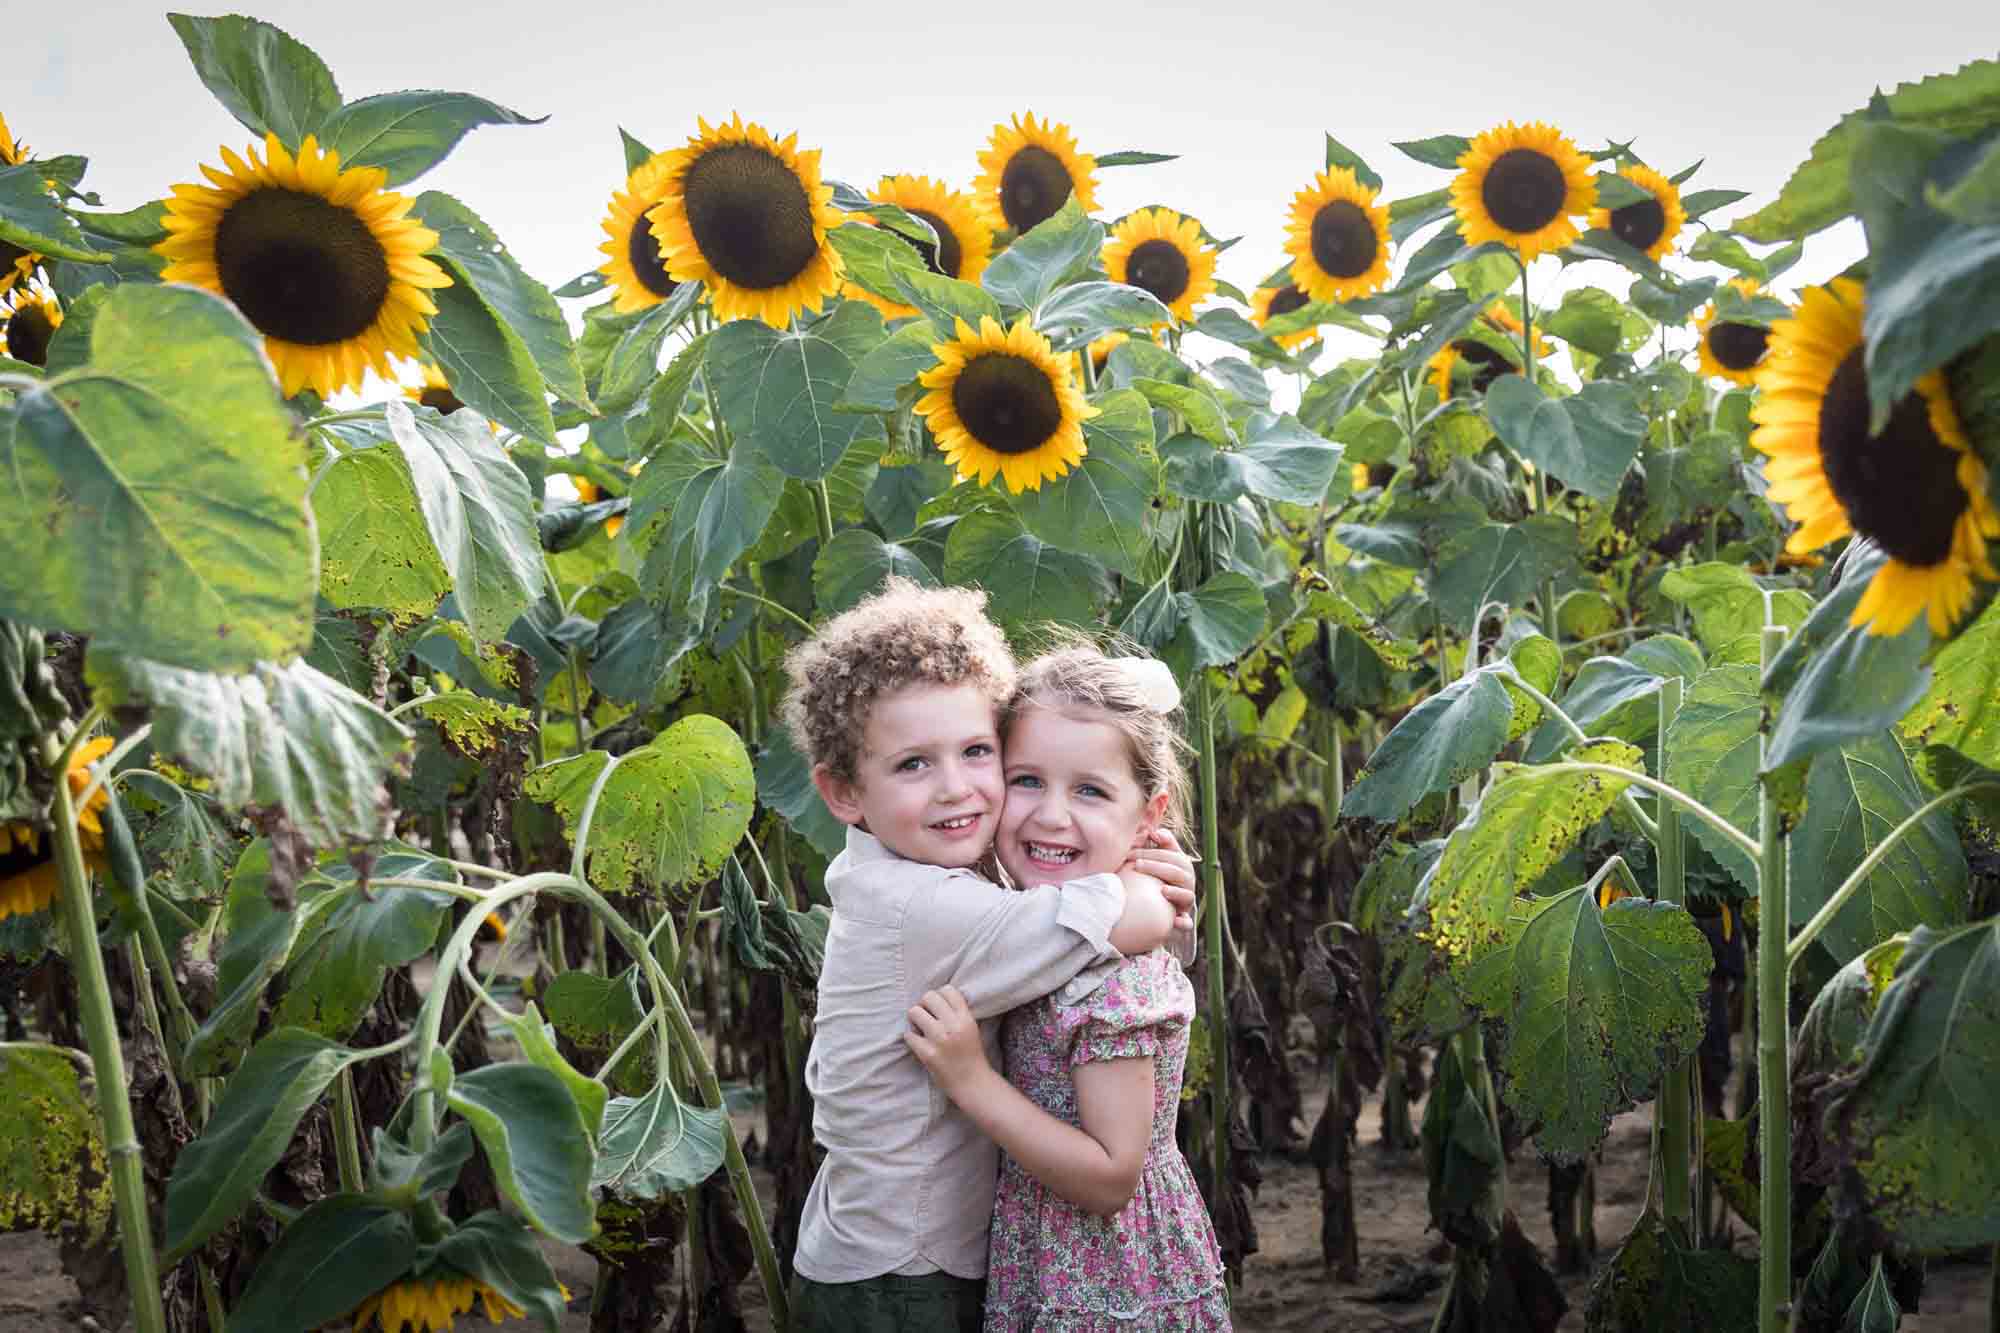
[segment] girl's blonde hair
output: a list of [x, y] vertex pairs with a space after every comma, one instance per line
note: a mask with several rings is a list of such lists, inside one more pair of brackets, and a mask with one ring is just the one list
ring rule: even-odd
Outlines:
[[[1052, 648], [1027, 663], [1000, 719], [1003, 746], [1014, 722], [1028, 706], [1092, 710], [1124, 735], [1134, 774], [1147, 800], [1164, 791], [1168, 799], [1160, 822], [1186, 846], [1191, 836], [1191, 782], [1185, 757], [1192, 752], [1183, 735], [1184, 712], [1177, 702], [1166, 709], [1133, 668], [1144, 655], [1135, 645], [1115, 637], [1103, 642], [1074, 630], [1051, 630]], [[1130, 656], [1111, 655], [1129, 647]]]

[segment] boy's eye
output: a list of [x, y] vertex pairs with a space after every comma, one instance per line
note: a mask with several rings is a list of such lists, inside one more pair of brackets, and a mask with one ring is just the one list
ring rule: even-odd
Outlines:
[[994, 753], [994, 747], [988, 743], [980, 742], [968, 746], [964, 753], [967, 758], [982, 758], [990, 756]]
[[896, 771], [902, 772], [907, 771], [917, 771], [927, 762], [919, 756], [911, 756], [900, 762], [896, 767]]

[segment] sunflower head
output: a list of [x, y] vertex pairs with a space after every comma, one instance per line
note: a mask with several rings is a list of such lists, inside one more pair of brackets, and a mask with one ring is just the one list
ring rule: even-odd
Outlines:
[[[60, 891], [61, 877], [55, 861], [55, 842], [34, 825], [20, 820], [0, 824], [0, 921], [12, 915], [27, 915], [46, 909]], [[94, 871], [103, 867], [104, 838], [102, 816], [110, 801], [109, 787], [101, 786], [76, 811], [78, 838], [86, 865]], [[111, 750], [114, 743], [110, 737], [96, 737], [81, 744], [74, 753], [65, 776], [73, 803], [80, 799], [90, 783], [90, 766]]]
[[1588, 218], [1589, 227], [1608, 231], [1657, 262], [1670, 252], [1675, 238], [1685, 225], [1687, 218], [1678, 189], [1669, 178], [1645, 166], [1634, 165], [1622, 168], [1619, 174], [1648, 193], [1649, 199], [1614, 209], [1592, 208]]
[[1203, 245], [1200, 224], [1166, 208], [1140, 209], [1117, 223], [1101, 254], [1109, 280], [1141, 288], [1160, 300], [1177, 319], [1192, 320], [1194, 306], [1214, 292], [1215, 251]]
[[1334, 166], [1317, 174], [1310, 186], [1297, 192], [1292, 202], [1285, 249], [1291, 257], [1293, 283], [1315, 301], [1342, 302], [1370, 295], [1385, 284], [1389, 275], [1390, 238], [1388, 208], [1376, 202], [1377, 192], [1361, 183], [1352, 169]]
[[831, 203], [833, 188], [822, 181], [819, 149], [799, 151], [796, 134], [778, 140], [760, 125], [737, 116], [714, 126], [698, 119], [699, 132], [684, 147], [661, 155], [666, 161], [661, 197], [648, 216], [670, 278], [704, 283], [720, 319], [756, 318], [782, 329], [802, 310], [816, 311], [840, 290], [845, 266], [826, 236], [842, 219]]
[[488, 1284], [447, 1271], [439, 1271], [428, 1277], [402, 1278], [363, 1301], [354, 1311], [352, 1333], [428, 1333], [452, 1330], [454, 1317], [478, 1306], [489, 1322], [497, 1324], [506, 1318], [524, 1318], [526, 1312]]
[[610, 283], [614, 292], [613, 310], [621, 314], [650, 307], [668, 298], [679, 284], [667, 273], [660, 246], [646, 215], [664, 198], [668, 154], [655, 154], [629, 173], [622, 189], [614, 190], [602, 228], [607, 239], [597, 248], [607, 258], [598, 270]]
[[53, 292], [23, 284], [14, 287], [0, 298], [0, 352], [15, 360], [40, 367], [46, 366], [51, 339], [63, 321], [63, 312]]
[[[42, 256], [0, 239], [0, 295], [4, 295], [17, 283], [31, 278]], [[4, 116], [0, 116], [0, 165], [16, 166], [28, 161], [28, 147], [14, 140], [7, 126]]]
[[341, 168], [338, 152], [323, 151], [309, 134], [294, 157], [274, 134], [266, 134], [263, 161], [253, 145], [241, 158], [225, 146], [220, 151], [228, 169], [201, 168], [210, 185], [174, 185], [162, 224], [169, 236], [154, 248], [167, 260], [161, 280], [189, 283], [227, 297], [262, 334], [286, 396], [308, 387], [322, 397], [359, 385], [368, 368], [393, 379], [390, 356], [419, 357], [418, 337], [437, 310], [427, 292], [450, 285], [452, 279], [426, 255], [437, 243], [437, 234], [409, 218], [410, 199], [383, 189], [387, 173], [376, 167]]
[[1058, 212], [1072, 193], [1085, 213], [1095, 209], [1095, 159], [1078, 151], [1075, 138], [1066, 124], [1039, 120], [1031, 113], [1013, 115], [1009, 123], [995, 125], [987, 148], [978, 155], [983, 172], [973, 186], [977, 200], [994, 230], [1009, 228], [1022, 234]]
[[2000, 580], [1990, 561], [1987, 542], [2000, 536], [2000, 516], [1988, 496], [1986, 468], [1970, 449], [1942, 373], [1927, 373], [1895, 408], [1881, 432], [1870, 431], [1870, 406], [1862, 327], [1865, 295], [1859, 282], [1838, 278], [1826, 288], [1807, 288], [1793, 316], [1773, 323], [1768, 354], [1754, 377], [1761, 392], [1752, 410], [1752, 447], [1767, 455], [1768, 493], [1798, 525], [1786, 548], [1797, 555], [1853, 534], [1869, 537], [1886, 555], [1850, 619], [1873, 634], [1897, 635], [1922, 613], [1937, 636], [1946, 637], [1975, 602], [1974, 580]]
[[[1487, 327], [1503, 333], [1518, 343], [1524, 331], [1521, 319], [1504, 300], [1494, 300], [1481, 314], [1480, 319]], [[1537, 332], [1534, 339], [1534, 346], [1537, 359], [1545, 358], [1553, 354], [1554, 348], [1541, 333]]]
[[1441, 401], [1450, 398], [1455, 387], [1462, 383], [1474, 398], [1482, 397], [1489, 386], [1503, 374], [1519, 373], [1520, 368], [1514, 361], [1478, 339], [1458, 339], [1449, 343], [1427, 362], [1430, 380]]
[[[926, 176], [887, 175], [868, 193], [872, 202], [897, 206], [926, 223], [938, 238], [935, 245], [903, 238], [916, 248], [929, 271], [945, 277], [976, 284], [991, 259], [992, 233], [970, 197]], [[872, 303], [890, 319], [918, 314], [914, 306], [888, 300], [852, 282], [845, 284], [842, 294]], [[874, 225], [875, 219], [865, 213], [852, 215], [851, 220]]]
[[1033, 330], [1025, 315], [1009, 330], [987, 315], [976, 332], [959, 319], [954, 340], [932, 345], [940, 364], [919, 376], [928, 393], [916, 404], [959, 479], [987, 484], [999, 474], [1011, 491], [1038, 490], [1044, 480], [1064, 476], [1086, 453], [1081, 422], [1095, 414], [1072, 379], [1069, 360], [1054, 353], [1047, 338]]
[[[1699, 366], [1703, 376], [1722, 378], [1746, 387], [1753, 384], [1756, 371], [1766, 357], [1771, 331], [1762, 325], [1718, 319], [1717, 305], [1711, 302], [1697, 318]], [[1747, 299], [1758, 295], [1759, 287], [1755, 280], [1745, 277], [1731, 280], [1729, 285]]]
[[[1311, 299], [1296, 283], [1287, 283], [1280, 286], [1260, 287], [1253, 293], [1251, 320], [1256, 327], [1263, 328], [1273, 319], [1300, 309], [1310, 303]], [[1316, 340], [1318, 336], [1317, 329], [1307, 328], [1274, 337], [1274, 341], [1285, 350], [1296, 350]]]
[[28, 149], [26, 145], [15, 140], [6, 122], [4, 114], [0, 114], [0, 165], [9, 166], [18, 166], [28, 160]]
[[1461, 171], [1449, 191], [1465, 242], [1473, 246], [1495, 241], [1514, 249], [1524, 263], [1568, 244], [1580, 234], [1572, 217], [1588, 213], [1596, 204], [1596, 188], [1587, 158], [1556, 128], [1537, 122], [1518, 126], [1510, 122], [1478, 134], [1458, 161]]

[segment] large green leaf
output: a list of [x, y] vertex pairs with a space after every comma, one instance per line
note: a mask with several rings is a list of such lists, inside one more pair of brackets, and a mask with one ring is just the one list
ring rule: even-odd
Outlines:
[[1019, 237], [986, 268], [980, 282], [1004, 306], [1023, 311], [1036, 311], [1058, 288], [1086, 271], [1099, 255], [1103, 244], [1104, 226], [1087, 215], [1072, 194], [1059, 211]]
[[[337, 894], [338, 904], [317, 914], [312, 925], [294, 942], [286, 968], [287, 988], [273, 1018], [277, 1024], [304, 1028], [339, 1040], [349, 1036], [376, 1000], [389, 970], [406, 964], [429, 952], [437, 940], [439, 922], [453, 900], [449, 894], [401, 887], [369, 889], [351, 864], [335, 863], [320, 872], [333, 884], [302, 896], [301, 912], [325, 893]], [[424, 852], [390, 851], [375, 860], [370, 877], [432, 879], [446, 884], [456, 879], [449, 865]]]
[[594, 1187], [607, 1188], [624, 1197], [651, 1201], [698, 1185], [721, 1167], [725, 1153], [724, 1136], [732, 1131], [722, 1110], [685, 1105], [666, 1080], [661, 1080], [641, 1098], [614, 1098], [606, 1109], [599, 1155], [590, 1181]]
[[409, 1214], [365, 1195], [339, 1193], [314, 1203], [287, 1226], [275, 1245], [260, 1258], [246, 1290], [229, 1313], [230, 1326], [280, 1333], [306, 1333], [351, 1315], [356, 1306], [409, 1272], [418, 1246]]
[[104, 1137], [96, 1109], [81, 1083], [72, 1053], [55, 1047], [14, 1043], [0, 1057], [0, 1135], [12, 1147], [0, 1160], [0, 1232], [39, 1229], [52, 1235], [68, 1232], [89, 1243], [99, 1242], [112, 1218], [112, 1197]]
[[945, 580], [950, 583], [976, 584], [989, 592], [989, 611], [1000, 623], [1020, 623], [1043, 620], [1083, 623], [1092, 620], [1107, 591], [1104, 571], [1094, 560], [1058, 549], [1023, 527], [1012, 514], [980, 512], [967, 515], [954, 524], [946, 543]]
[[1537, 515], [1517, 524], [1482, 523], [1452, 536], [1441, 548], [1431, 594], [1451, 624], [1468, 628], [1481, 605], [1491, 601], [1516, 606], [1541, 593], [1543, 581], [1574, 559], [1575, 528], [1564, 519], [1551, 515]]
[[567, 1244], [584, 1244], [597, 1233], [591, 1189], [593, 1154], [589, 1128], [563, 1080], [536, 1064], [508, 1063], [487, 1066], [455, 1077], [445, 1097], [449, 1107], [472, 1125], [501, 1192], [537, 1231]]
[[[1812, 918], [1846, 877], [1898, 825], [1928, 799], [1899, 743], [1886, 732], [1817, 754], [1808, 773], [1805, 810], [1792, 834], [1789, 899], [1794, 926]], [[1948, 810], [1939, 810], [1906, 835], [1868, 877], [1862, 890], [1837, 914], [1817, 939], [1842, 964], [1893, 934], [1922, 924], [1943, 929], [1964, 922], [1970, 903], [1969, 870]]]
[[[599, 321], [595, 355], [603, 357], [593, 369], [594, 349], [593, 323], [588, 318], [578, 352], [587, 376], [594, 376], [597, 384], [596, 402], [600, 412], [613, 413], [630, 408], [652, 387], [659, 376], [659, 354], [666, 337], [687, 319], [704, 287], [699, 283], [682, 283], [670, 297], [634, 316], [608, 316]], [[698, 343], [706, 347], [705, 336], [689, 343], [688, 352]]]
[[809, 765], [793, 743], [787, 728], [774, 728], [755, 764], [758, 798], [767, 808], [774, 809], [825, 858], [830, 859], [844, 849], [847, 826], [832, 816], [811, 781]]
[[327, 465], [311, 497], [321, 545], [320, 593], [333, 608], [381, 610], [398, 619], [417, 619], [430, 616], [451, 586], [450, 576], [438, 554], [418, 501], [408, 463], [400, 450], [382, 447], [352, 449]]
[[885, 339], [880, 313], [860, 300], [840, 303], [831, 315], [799, 330], [779, 330], [755, 320], [737, 320], [723, 326], [712, 338], [706, 356], [724, 418], [739, 444], [759, 450], [786, 475], [810, 482], [825, 477], [874, 418], [837, 410], [856, 365]]
[[35, 162], [0, 168], [0, 242], [48, 258], [100, 263], [112, 259], [112, 253], [97, 247], [63, 207], [47, 185], [47, 165]]
[[[1114, 434], [1106, 433], [1089, 436], [1087, 456], [1065, 476], [1010, 498], [1015, 511], [1032, 534], [1063, 550], [1090, 557], [1125, 577], [1137, 577], [1148, 547], [1147, 522], [1154, 493], [1153, 469], [1146, 459]], [[1147, 411], [1143, 398], [1129, 390], [1117, 390], [1102, 401], [1106, 409]]]
[[696, 441], [677, 438], [651, 459], [635, 481], [627, 524], [632, 539], [645, 554], [640, 586], [658, 603], [673, 605], [718, 586], [730, 568], [757, 540], [778, 504], [786, 483], [783, 474], [746, 441], [740, 441], [726, 458], [715, 457]]
[[[636, 1028], [646, 1021], [646, 1011], [636, 996], [637, 970], [629, 968], [616, 976], [606, 977], [583, 971], [564, 972], [548, 985], [542, 995], [552, 1025], [562, 1037], [602, 1065]], [[650, 1086], [657, 1074], [654, 1042], [641, 1040], [614, 1068], [597, 1071], [608, 1086], [637, 1095]], [[596, 1098], [599, 1133], [602, 1127], [603, 1097]]]
[[[604, 785], [589, 832], [588, 873], [600, 892], [627, 893], [639, 882], [658, 892], [711, 877], [748, 829], [756, 793], [750, 760], [741, 740], [726, 723], [704, 714], [684, 716], [644, 746], [616, 758], [617, 767]], [[565, 833], [574, 839], [586, 800], [612, 756], [596, 750], [537, 769], [528, 776], [525, 790], [531, 798], [554, 806], [562, 817]]]
[[885, 541], [865, 528], [850, 528], [837, 533], [832, 541], [818, 551], [813, 564], [814, 605], [817, 613], [829, 617], [849, 608], [880, 588], [883, 581], [894, 573], [931, 586], [937, 581], [921, 558], [906, 545]]
[[344, 166], [377, 166], [385, 170], [388, 186], [400, 186], [418, 177], [442, 160], [468, 131], [482, 125], [542, 124], [548, 117], [529, 117], [472, 94], [432, 90], [408, 90], [364, 97], [341, 107], [326, 118], [319, 130], [320, 146], [339, 153]]
[[939, 364], [933, 347], [940, 339], [928, 320], [914, 320], [901, 327], [861, 358], [850, 375], [837, 410], [888, 412], [898, 408], [901, 394], [916, 382], [919, 375]]
[[[1559, 703], [1564, 713], [1588, 733], [1642, 743], [1656, 734], [1658, 725], [1658, 693], [1665, 677], [1623, 657], [1593, 657], [1580, 668]], [[1557, 719], [1544, 720], [1529, 741], [1524, 757], [1531, 762], [1541, 762], [1555, 755], [1570, 741], [1570, 734]]]
[[1660, 584], [1663, 595], [1685, 606], [1693, 619], [1696, 636], [1711, 654], [1759, 634], [1766, 623], [1767, 602], [1770, 623], [1795, 629], [1804, 623], [1812, 608], [1811, 598], [1795, 588], [1765, 590], [1741, 566], [1722, 562], [1711, 562], [1667, 571]]
[[1536, 1127], [1537, 1147], [1555, 1161], [1575, 1161], [1602, 1141], [1613, 1114], [1652, 1097], [1663, 1074], [1693, 1053], [1702, 1036], [1708, 975], [1713, 961], [1706, 938], [1681, 906], [1627, 898], [1601, 911], [1591, 887], [1583, 884], [1549, 901], [1527, 926], [1513, 952], [1514, 1007], [1503, 1065], [1508, 1105]]
[[256, 333], [227, 303], [192, 288], [120, 285], [105, 295], [89, 328], [89, 364], [19, 392], [11, 410], [0, 408], [0, 445], [8, 480], [0, 495], [0, 615], [89, 635], [96, 644], [199, 669], [241, 671], [260, 660], [286, 660], [311, 644], [315, 549], [306, 515], [303, 457]]
[[1193, 434], [1217, 447], [1234, 446], [1238, 441], [1229, 421], [1227, 412], [1212, 386], [1205, 381], [1188, 384], [1142, 376], [1133, 379], [1130, 386], [1155, 406], [1179, 415]]
[[[1665, 1223], [1657, 1211], [1647, 1210], [1591, 1284], [1585, 1328], [1606, 1333], [1754, 1333], [1758, 1326], [1758, 1268], [1756, 1259], [1722, 1250], [1695, 1247], [1676, 1224]], [[1720, 1122], [1734, 1127], [1742, 1122]]]
[[1949, 931], [1915, 930], [1867, 1031], [1860, 1070], [1840, 1085], [1828, 1112], [1827, 1125], [1871, 1220], [1901, 1245], [1926, 1251], [1983, 1247], [2000, 1240], [2000, 1106], [2000, 922], [1987, 921]]
[[1173, 594], [1178, 615], [1176, 631], [1161, 655], [1184, 681], [1201, 668], [1227, 666], [1237, 661], [1257, 640], [1266, 625], [1267, 607], [1260, 586], [1248, 576], [1230, 570], [1217, 574], [1192, 591]]
[[[1729, 821], [1748, 837], [1757, 837], [1760, 742], [1759, 733], [1763, 704], [1758, 692], [1758, 671], [1753, 665], [1737, 664], [1711, 668], [1694, 681], [1664, 741], [1664, 779]], [[1757, 894], [1757, 869], [1745, 852], [1702, 819], [1686, 818], [1683, 825], [1733, 876], [1748, 895]]]
[[520, 1047], [524, 1058], [553, 1074], [567, 1087], [595, 1143], [601, 1127], [608, 1094], [606, 1087], [576, 1070], [561, 1053], [552, 1035], [552, 1026], [544, 1022], [541, 1012], [533, 1001], [528, 1001], [524, 1011], [507, 1020], [507, 1027]]
[[[1421, 890], [1421, 910], [1427, 919], [1420, 936], [1461, 969], [1507, 938], [1507, 920], [1516, 896], [1528, 892], [1612, 805], [1628, 783], [1602, 774], [1565, 772], [1512, 764], [1497, 766], [1498, 777], [1447, 840], [1444, 852]], [[1641, 771], [1641, 751], [1617, 740], [1578, 747], [1571, 759]]]
[[2000, 770], [2000, 602], [1995, 602], [1938, 654], [1929, 686], [1900, 724], [1901, 733], [1920, 745], [1946, 745], [1983, 766]]
[[902, 298], [895, 280], [896, 272], [924, 272], [924, 265], [914, 246], [890, 228], [855, 222], [835, 227], [828, 232], [828, 240], [840, 255], [848, 278], [868, 292], [892, 302], [900, 302]]
[[259, 1018], [264, 990], [285, 964], [291, 947], [306, 919], [299, 912], [282, 910], [270, 900], [270, 844], [260, 837], [246, 846], [233, 868], [224, 901], [221, 924], [224, 933], [216, 965], [217, 1002], [189, 1042], [183, 1057], [189, 1073], [212, 1077], [230, 1072], [251, 1042]]
[[187, 51], [199, 77], [232, 116], [258, 136], [272, 132], [295, 152], [305, 136], [318, 130], [342, 104], [332, 73], [313, 51], [273, 25], [244, 16], [200, 17], [169, 13], [168, 18]]
[[1552, 400], [1522, 375], [1501, 375], [1487, 390], [1484, 409], [1496, 432], [1508, 446], [1573, 489], [1603, 500], [1616, 495], [1624, 474], [1636, 454], [1647, 427], [1630, 387], [1610, 381], [1592, 381], [1575, 395]]
[[1184, 497], [1228, 504], [1245, 496], [1309, 505], [1321, 502], [1342, 461], [1343, 447], [1313, 432], [1289, 414], [1275, 417], [1259, 414], [1248, 426], [1244, 448], [1219, 450], [1198, 436], [1179, 435], [1161, 446], [1169, 489]]
[[451, 285], [431, 293], [438, 310], [420, 339], [427, 356], [438, 363], [456, 395], [472, 410], [462, 415], [486, 417], [547, 447], [555, 444], [555, 421], [547, 402], [545, 386], [528, 345], [482, 296], [467, 273], [451, 256], [437, 255], [436, 260], [453, 281]]
[[465, 621], [481, 640], [500, 640], [547, 583], [530, 489], [523, 473], [470, 412], [441, 417], [427, 411], [415, 412], [403, 401], [391, 400], [385, 409], [389, 430], [408, 462], [418, 498], [437, 549], [452, 579], [454, 598]]
[[1495, 673], [1482, 671], [1452, 683], [1408, 712], [1378, 747], [1343, 798], [1340, 814], [1389, 822], [1399, 820], [1427, 794], [1452, 788], [1492, 762], [1506, 742], [1511, 712], [1510, 698]]
[[227, 809], [254, 803], [283, 811], [300, 834], [318, 845], [373, 838], [380, 830], [379, 788], [408, 746], [408, 731], [373, 704], [300, 660], [280, 669], [266, 664], [243, 676], [221, 676], [97, 652], [93, 643], [86, 672], [101, 701], [112, 707], [152, 706], [155, 752], [212, 781], [211, 795]]
[[440, 236], [435, 252], [451, 259], [504, 329], [524, 343], [544, 383], [564, 401], [586, 408], [590, 406], [578, 357], [563, 312], [546, 288], [529, 276], [489, 227], [471, 210], [449, 194], [429, 190], [416, 198], [412, 212]]
[[1066, 286], [1042, 304], [1036, 316], [1035, 328], [1049, 337], [1058, 348], [1080, 347], [1108, 332], [1164, 324], [1172, 318], [1171, 312], [1152, 294], [1140, 288], [1121, 283], [1088, 281]]
[[565, 1311], [564, 1293], [532, 1230], [517, 1219], [489, 1209], [457, 1224], [446, 1238], [430, 1248], [418, 1263], [421, 1272], [427, 1260], [484, 1283], [540, 1322], [546, 1333], [557, 1333]]
[[180, 1151], [167, 1186], [162, 1242], [170, 1255], [185, 1255], [239, 1214], [271, 1167], [280, 1160], [300, 1121], [341, 1070], [361, 1058], [359, 1054], [317, 1034], [293, 1027], [280, 1027], [258, 1042], [231, 1079], [199, 1137]]

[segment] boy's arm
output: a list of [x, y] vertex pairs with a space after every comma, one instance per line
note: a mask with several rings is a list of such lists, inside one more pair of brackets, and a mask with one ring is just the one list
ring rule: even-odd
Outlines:
[[992, 1017], [1056, 990], [1087, 966], [1121, 956], [1110, 938], [1126, 907], [1124, 886], [1115, 875], [1094, 875], [1064, 884], [1016, 892], [968, 874], [952, 874], [911, 899], [905, 919], [904, 942], [907, 973], [915, 985], [926, 987], [949, 981], [965, 994], [978, 1018]]
[[903, 1039], [939, 1085], [981, 1130], [1051, 1192], [1092, 1213], [1111, 1217], [1124, 1209], [1136, 1190], [1150, 1142], [1154, 1091], [1153, 1060], [1149, 1057], [1090, 1063], [1074, 1070], [1081, 1130], [1054, 1118], [1010, 1084], [987, 1064], [975, 1017], [956, 987], [930, 992], [908, 1013], [912, 1026]]
[[1175, 911], [1165, 898], [1161, 881], [1128, 867], [1118, 872], [1125, 891], [1125, 909], [1109, 935], [1109, 942], [1122, 954], [1129, 957], [1146, 953], [1165, 944], [1173, 931]]

